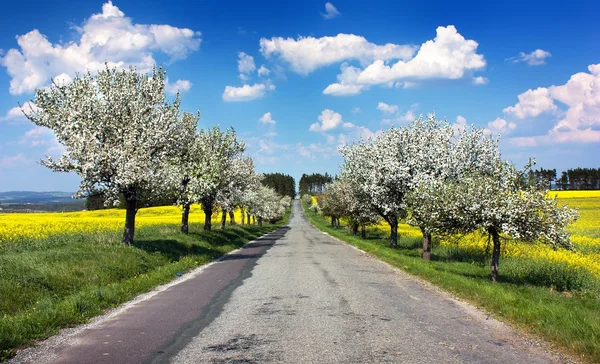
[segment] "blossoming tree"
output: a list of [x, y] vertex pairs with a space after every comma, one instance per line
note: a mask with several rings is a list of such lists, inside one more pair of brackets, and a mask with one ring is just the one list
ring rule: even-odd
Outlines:
[[58, 160], [48, 157], [40, 163], [55, 171], [77, 173], [82, 179], [76, 195], [83, 196], [100, 191], [105, 195], [107, 202], [117, 202], [120, 195], [126, 200], [126, 218], [122, 243], [129, 244], [133, 242], [135, 227], [135, 217], [140, 199], [145, 195], [151, 195], [164, 188], [164, 166], [172, 156], [178, 153], [184, 139], [194, 134], [195, 126], [194, 118], [181, 116], [179, 95], [172, 102], [165, 97], [165, 70], [154, 68], [151, 75], [138, 73], [134, 68], [123, 70], [107, 68], [94, 75], [88, 73], [76, 77], [67, 85], [54, 83], [50, 87], [36, 90], [35, 101], [38, 109], [26, 116], [37, 125], [51, 129], [65, 150]]

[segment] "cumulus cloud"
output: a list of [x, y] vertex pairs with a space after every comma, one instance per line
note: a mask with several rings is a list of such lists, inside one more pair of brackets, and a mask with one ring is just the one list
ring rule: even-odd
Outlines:
[[446, 27], [438, 27], [436, 31], [437, 35], [434, 39], [423, 43], [415, 57], [407, 61], [399, 61], [391, 66], [386, 65], [384, 61], [379, 59], [364, 69], [358, 76], [357, 81], [362, 84], [383, 84], [393, 81], [408, 79], [423, 79], [438, 78], [455, 79], [462, 78], [466, 72], [478, 70], [487, 66], [483, 56], [476, 53], [478, 45], [476, 41], [466, 39], [458, 33], [455, 27], [451, 25]]
[[456, 119], [456, 122], [452, 124], [452, 127], [455, 133], [457, 134], [461, 132], [466, 128], [467, 128], [467, 119], [464, 117], [460, 115], [458, 115]]
[[535, 90], [530, 89], [522, 94], [518, 95], [519, 102], [515, 106], [511, 106], [504, 109], [502, 113], [522, 119], [535, 117], [545, 112], [557, 110], [557, 106], [555, 105], [548, 88], [540, 87]]
[[166, 92], [171, 94], [175, 94], [178, 92], [183, 93], [189, 91], [192, 85], [192, 83], [188, 80], [178, 80], [174, 83], [169, 83], [168, 79], [167, 78], [165, 85], [165, 90]]
[[240, 87], [226, 86], [224, 91], [222, 95], [222, 99], [229, 102], [244, 101], [248, 101], [260, 98], [264, 96], [266, 92], [271, 91], [275, 89], [275, 85], [258, 83], [251, 86], [247, 84]]
[[327, 88], [323, 90], [323, 94], [338, 96], [350, 96], [359, 94], [366, 87], [355, 82], [361, 70], [359, 68], [352, 66], [345, 62], [341, 66], [341, 73], [337, 75], [338, 83], [330, 84]]
[[340, 15], [342, 15], [341, 14], [334, 5], [329, 2], [328, 1], [325, 5], [325, 13], [321, 13], [322, 17], [326, 19], [332, 19]]
[[16, 123], [23, 122], [27, 120], [23, 112], [28, 114], [37, 112], [37, 106], [33, 103], [28, 101], [21, 106], [17, 106], [10, 109], [5, 116], [0, 116], [0, 122]]
[[272, 117], [271, 112], [266, 112], [259, 120], [259, 122], [263, 124], [268, 124], [272, 125], [276, 124], [276, 121], [272, 119]]
[[397, 105], [389, 105], [383, 102], [379, 102], [377, 108], [379, 110], [385, 113], [394, 113], [398, 111], [399, 109]]
[[[382, 58], [377, 58], [369, 65], [363, 69], [344, 64], [341, 68], [342, 73], [337, 76], [338, 82], [328, 86], [322, 93], [336, 95], [345, 95], [356, 94], [370, 86], [377, 85], [392, 87], [402, 87], [407, 88], [415, 85], [415, 81], [431, 79], [458, 79], [482, 69], [487, 65], [483, 56], [477, 53], [478, 42], [471, 40], [467, 40], [458, 32], [454, 26], [450, 25], [446, 27], [439, 27], [435, 30], [437, 34], [434, 39], [423, 43], [414, 57], [400, 60], [395, 63], [391, 64]], [[488, 81], [482, 76], [473, 78], [473, 82], [480, 84]]]
[[381, 111], [386, 115], [382, 122], [384, 124], [403, 124], [412, 121], [416, 119], [415, 111], [416, 111], [419, 105], [415, 104], [411, 105], [409, 109], [404, 112], [400, 112], [400, 108], [396, 105], [389, 105], [383, 102], [379, 102], [377, 108]]
[[267, 77], [269, 76], [271, 72], [265, 65], [261, 65], [257, 72], [258, 72], [258, 75], [262, 77]]
[[318, 118], [319, 122], [314, 123], [310, 126], [309, 130], [315, 132], [324, 132], [329, 131], [335, 128], [343, 122], [341, 114], [329, 109], [325, 109]]
[[109, 1], [102, 6], [102, 13], [94, 14], [80, 26], [75, 28], [79, 36], [78, 40], [64, 44], [54, 44], [36, 29], [16, 37], [20, 49], [9, 49], [4, 57], [0, 58], [0, 64], [5, 67], [11, 78], [10, 85], [10, 93], [16, 95], [30, 92], [47, 84], [52, 76], [68, 82], [77, 72], [96, 71], [105, 68], [105, 62], [110, 67], [122, 67], [134, 66], [141, 72], [147, 72], [157, 63], [153, 56], [159, 52], [168, 56], [171, 62], [186, 58], [188, 54], [199, 49], [201, 42], [201, 33], [187, 28], [180, 28], [169, 25], [143, 24], [136, 24], [120, 10]]
[[489, 134], [495, 134], [493, 135], [503, 134], [507, 134], [516, 128], [516, 124], [513, 122], [508, 122], [504, 119], [499, 117], [494, 120], [488, 123], [485, 132]]
[[521, 51], [518, 56], [512, 57], [505, 60], [514, 63], [526, 62], [529, 65], [542, 65], [546, 63], [546, 58], [551, 57], [551, 53], [547, 51], [541, 49], [537, 49], [532, 52], [527, 54]]
[[480, 76], [476, 76], [478, 77], [473, 77], [472, 82], [476, 85], [484, 85], [488, 83], [489, 81], [486, 77]]
[[416, 47], [412, 45], [402, 45], [392, 44], [378, 45], [368, 42], [364, 37], [351, 34], [339, 34], [335, 37], [327, 36], [319, 38], [309, 37], [299, 37], [299, 39], [276, 37], [270, 39], [260, 38], [260, 52], [267, 58], [277, 57], [290, 64], [292, 70], [300, 74], [306, 75], [321, 67], [347, 60], [358, 60], [364, 63], [380, 60], [386, 61], [396, 59], [409, 60], [413, 55]]
[[249, 74], [255, 70], [256, 68], [253, 57], [243, 52], [239, 52], [238, 55], [238, 71], [243, 74]]
[[54, 134], [51, 129], [44, 127], [36, 126], [25, 133], [19, 140], [19, 144], [29, 147], [37, 147], [52, 144], [56, 141]]
[[[552, 111], [555, 120], [555, 124], [546, 135], [515, 137], [510, 140], [515, 144], [521, 146], [533, 146], [545, 144], [575, 142], [585, 143], [600, 142], [600, 64], [588, 66], [588, 72], [580, 72], [575, 74], [563, 85], [537, 88], [535, 91], [529, 90], [519, 96], [519, 103], [512, 107], [504, 109], [506, 114], [521, 119], [537, 116], [543, 112]], [[566, 108], [560, 108], [554, 103], [555, 99], [566, 106]]]

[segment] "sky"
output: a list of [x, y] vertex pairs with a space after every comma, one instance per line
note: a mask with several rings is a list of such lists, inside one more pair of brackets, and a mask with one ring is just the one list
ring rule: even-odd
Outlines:
[[338, 173], [342, 161], [336, 149], [345, 143], [374, 136], [392, 126], [407, 125], [413, 118], [432, 113], [456, 125], [475, 125], [501, 137], [502, 156], [520, 166], [535, 156], [538, 167], [562, 170], [579, 167], [600, 168], [600, 29], [597, 25], [600, 1], [410, 1], [305, 1], [294, 3], [282, 1], [170, 1], [166, 2], [114, 1], [32, 1], [23, 9], [22, 2], [4, 2], [0, 18], [0, 191], [22, 190], [45, 191], [75, 191], [79, 183], [78, 175], [52, 172], [38, 163], [47, 155], [57, 157], [64, 151], [50, 130], [37, 127], [23, 116], [20, 106], [31, 111], [35, 89], [46, 87], [51, 81], [68, 82], [79, 73], [98, 71], [108, 65], [122, 67], [135, 66], [139, 72], [148, 72], [155, 64], [167, 70], [167, 94], [181, 93], [183, 110], [201, 113], [199, 129], [215, 125], [234, 128], [254, 158], [259, 172], [279, 172], [292, 175], [298, 181], [303, 173]]

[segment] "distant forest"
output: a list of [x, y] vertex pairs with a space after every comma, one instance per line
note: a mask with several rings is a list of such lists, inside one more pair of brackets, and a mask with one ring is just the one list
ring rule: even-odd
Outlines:
[[293, 199], [296, 193], [295, 188], [295, 179], [289, 175], [285, 175], [281, 173], [265, 173], [262, 181], [261, 181], [263, 185], [273, 188], [275, 192], [282, 196], [289, 196]]
[[300, 195], [309, 194], [322, 194], [325, 190], [325, 185], [333, 181], [333, 177], [326, 173], [323, 175], [319, 173], [314, 173], [309, 175], [303, 174], [299, 182]]
[[535, 182], [544, 184], [548, 189], [569, 190], [595, 190], [600, 189], [600, 168], [580, 168], [570, 169], [562, 172], [560, 177], [557, 178], [557, 174], [556, 169], [542, 169], [529, 171], [528, 178], [529, 183]]

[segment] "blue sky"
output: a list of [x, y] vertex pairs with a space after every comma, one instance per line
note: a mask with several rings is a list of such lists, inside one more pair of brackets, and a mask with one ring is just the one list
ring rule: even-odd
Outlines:
[[0, 21], [0, 190], [77, 190], [78, 176], [50, 172], [36, 162], [45, 156], [62, 153], [51, 132], [36, 127], [21, 116], [17, 105], [31, 100], [35, 88], [44, 87], [53, 78], [68, 82], [77, 72], [96, 70], [104, 64], [135, 65], [142, 71], [156, 63], [167, 69], [170, 91], [181, 90], [184, 110], [201, 112], [200, 128], [213, 125], [233, 126], [246, 143], [259, 171], [289, 173], [298, 180], [303, 173], [339, 171], [338, 146], [357, 138], [371, 136], [394, 125], [403, 125], [418, 115], [432, 113], [455, 124], [475, 124], [503, 137], [501, 144], [504, 157], [520, 165], [535, 155], [539, 167], [563, 169], [574, 167], [600, 167], [600, 30], [597, 25], [600, 3], [588, 1], [449, 2], [445, 1], [399, 2], [304, 1], [296, 4], [281, 1], [207, 2], [178, 1], [149, 3], [132, 1], [97, 2], [63, 1], [32, 1], [24, 11], [21, 2], [4, 3]]

